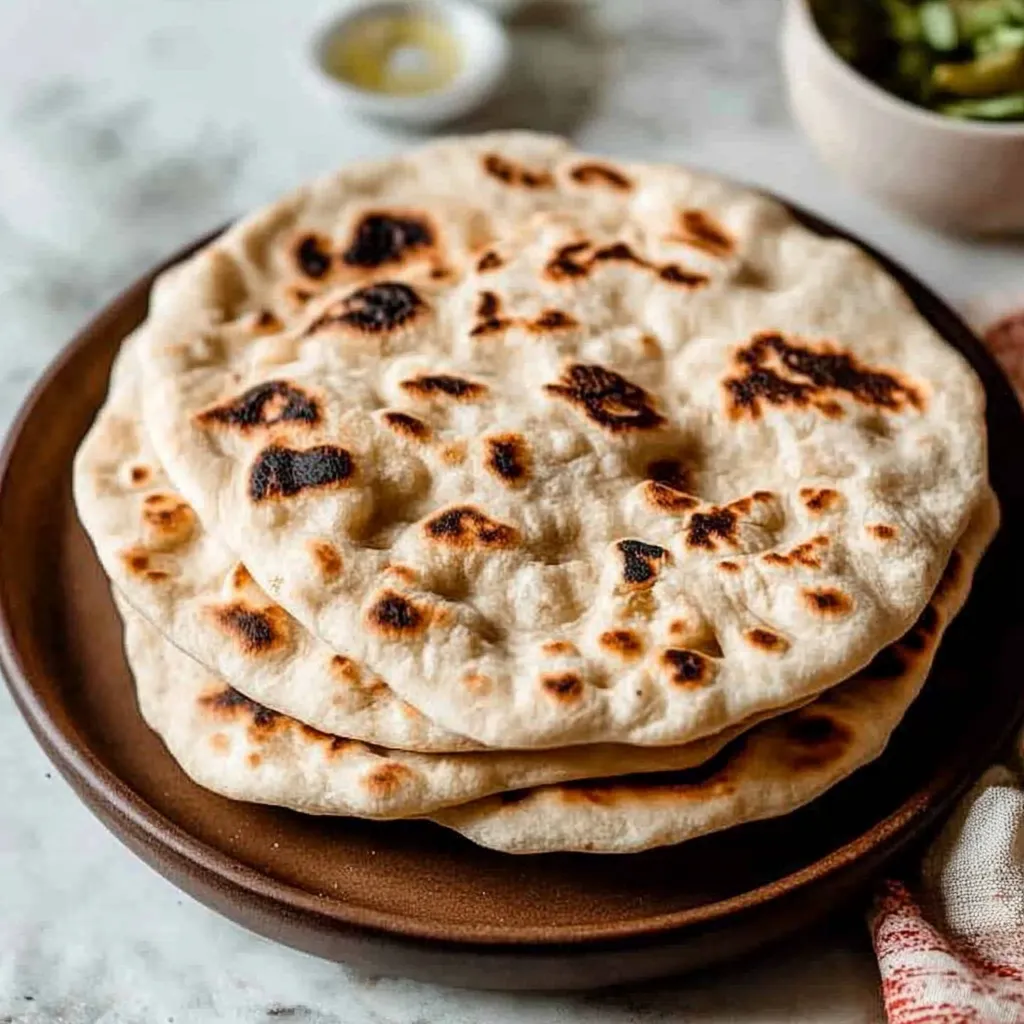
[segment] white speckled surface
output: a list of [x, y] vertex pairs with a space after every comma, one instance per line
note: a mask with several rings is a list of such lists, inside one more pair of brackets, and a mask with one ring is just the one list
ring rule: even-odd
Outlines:
[[[54, 0], [32, 3], [0, 2], [0, 299], [5, 314], [0, 339], [0, 427], [6, 426], [31, 382], [80, 322], [149, 264], [229, 216], [347, 158], [384, 153], [407, 143], [408, 138], [350, 120], [303, 79], [303, 33], [332, 5], [271, 0]], [[652, 1024], [671, 1021], [859, 1022], [881, 1020], [874, 964], [859, 920], [724, 971], [626, 993], [556, 998], [476, 994], [361, 976], [256, 939], [183, 896], [129, 854], [93, 820], [48, 765], [4, 693], [0, 695], [0, 1022], [336, 1022], [340, 1024]], [[777, 189], [851, 227], [895, 254], [955, 302], [983, 287], [1012, 285], [1024, 266], [1021, 248], [951, 241], [893, 219], [831, 179], [789, 127], [774, 56], [777, 0], [605, 0], [600, 4], [528, 3], [516, 31], [516, 79], [509, 93], [473, 122], [479, 126], [532, 126], [570, 132], [586, 147], [663, 158], [681, 158]]]

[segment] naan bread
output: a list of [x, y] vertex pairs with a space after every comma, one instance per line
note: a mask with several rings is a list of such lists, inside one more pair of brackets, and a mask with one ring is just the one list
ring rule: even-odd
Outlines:
[[548, 747], [600, 741], [674, 745], [812, 696], [850, 676], [914, 623], [987, 485], [983, 391], [966, 362], [936, 335], [889, 276], [853, 244], [814, 236], [768, 199], [679, 168], [611, 163], [571, 151], [560, 139], [516, 133], [447, 141], [387, 162], [349, 168], [242, 221], [155, 288], [144, 344], [144, 415], [160, 461], [209, 530], [230, 547], [269, 594], [326, 643], [368, 666], [397, 693], [448, 729], [494, 747]]
[[[475, 744], [435, 726], [352, 660], [336, 655], [297, 624], [254, 583], [242, 564], [204, 530], [189, 505], [171, 489], [141, 426], [137, 337], [131, 337], [114, 363], [108, 398], [77, 455], [74, 476], [76, 498], [82, 519], [116, 588], [118, 605], [128, 622], [129, 650], [138, 674], [146, 676], [145, 697], [152, 718], [198, 734], [223, 730], [225, 715], [211, 715], [208, 705], [184, 699], [178, 677], [191, 679], [196, 693], [231, 691], [229, 702], [236, 728], [249, 728], [254, 713], [275, 724], [274, 738], [286, 730], [300, 751], [307, 737], [329, 734], [359, 748], [358, 740], [380, 747], [434, 752], [476, 749]], [[543, 780], [592, 777], [614, 771], [647, 772], [700, 762], [758, 720], [754, 719], [687, 748], [637, 748], [620, 745], [578, 746], [562, 751], [449, 759], [438, 764], [461, 766], [457, 774], [467, 780], [458, 799], [508, 787], [507, 779]], [[320, 675], [326, 672], [336, 693], [325, 707], [306, 699], [324, 692]], [[156, 667], [166, 667], [174, 677], [162, 684], [151, 678]], [[182, 705], [162, 712], [156, 702], [176, 699]], [[169, 650], [161, 629], [181, 651]], [[277, 658], [263, 657], [276, 646]], [[413, 768], [428, 762], [412, 758]]]
[[743, 823], [789, 814], [882, 754], [888, 740], [925, 682], [943, 633], [966, 599], [974, 570], [998, 525], [998, 506], [994, 498], [986, 502], [958, 546], [932, 598], [911, 630], [898, 642], [881, 652], [857, 678], [832, 689], [810, 705], [764, 724], [741, 736], [695, 770], [658, 776], [608, 779], [511, 793], [437, 813], [431, 819], [458, 831], [480, 845], [511, 853], [566, 852], [627, 853], [680, 842]]
[[[177, 649], [115, 593], [124, 620], [126, 649], [143, 716], [189, 776], [202, 786], [234, 799], [279, 805], [314, 814], [391, 818], [426, 814], [482, 843], [515, 852], [563, 848], [620, 851], [682, 840], [700, 832], [786, 811], [810, 798], [879, 751], [924, 680], [943, 629], [965, 595], [973, 568], [998, 518], [993, 503], [987, 505], [955, 553], [931, 605], [912, 632], [876, 658], [870, 670], [807, 707], [753, 728], [744, 738], [742, 727], [677, 748], [576, 747], [558, 751], [427, 754], [392, 750], [318, 732], [246, 698]], [[523, 790], [543, 779], [600, 779], [584, 785]], [[517, 792], [453, 807], [486, 793]], [[656, 772], [647, 785], [632, 773], [640, 772]]]
[[199, 784], [230, 798], [284, 806], [308, 813], [379, 818], [411, 817], [499, 792], [556, 781], [601, 777], [622, 772], [660, 772], [697, 766], [712, 757], [744, 731], [740, 726], [682, 747], [648, 748], [607, 745], [578, 746], [555, 751], [448, 753], [418, 753], [393, 749], [320, 732], [247, 698], [171, 644], [115, 590], [115, 599], [125, 623], [125, 646], [143, 716], [188, 775]]
[[264, 593], [235, 556], [205, 529], [193, 510], [170, 484], [142, 427], [142, 395], [137, 335], [127, 340], [114, 366], [107, 400], [76, 455], [73, 477], [76, 507], [104, 568], [126, 601], [180, 648], [256, 702], [339, 736], [411, 750], [450, 751], [475, 748], [480, 745], [438, 726], [402, 699], [364, 666], [321, 643]]

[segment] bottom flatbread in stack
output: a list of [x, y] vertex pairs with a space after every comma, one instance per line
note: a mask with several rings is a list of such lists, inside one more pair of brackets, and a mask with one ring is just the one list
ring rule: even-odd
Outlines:
[[706, 761], [743, 731], [741, 726], [688, 745], [669, 748], [636, 748], [610, 744], [575, 747], [557, 751], [484, 751], [437, 753], [408, 751], [321, 732], [249, 699], [164, 639], [160, 633], [120, 597], [116, 599], [125, 623], [125, 645], [143, 715], [191, 777], [208, 788], [237, 799], [282, 805], [309, 813], [385, 818], [411, 817], [492, 794], [540, 784], [629, 773], [686, 769]]

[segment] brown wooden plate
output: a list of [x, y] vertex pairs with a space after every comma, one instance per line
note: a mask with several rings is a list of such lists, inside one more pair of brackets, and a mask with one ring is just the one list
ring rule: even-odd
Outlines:
[[[812, 805], [782, 819], [742, 827], [672, 848], [626, 856], [557, 855], [514, 857], [484, 850], [434, 825], [316, 818], [222, 799], [188, 781], [138, 714], [107, 583], [77, 520], [70, 491], [71, 458], [104, 396], [110, 362], [122, 339], [144, 316], [152, 274], [134, 284], [69, 345], [28, 399], [6, 445], [0, 489], [0, 659], [16, 702], [50, 758], [96, 815], [137, 854], [191, 895], [253, 930], [304, 950], [372, 970], [467, 986], [513, 989], [587, 988], [644, 979], [710, 963], [798, 929], [863, 892], [885, 863], [921, 838], [998, 751], [1024, 713], [1018, 654], [1024, 608], [1015, 587], [1024, 576], [1024, 476], [1017, 464], [1024, 446], [1024, 417], [1007, 381], [961, 321], [921, 284], [882, 258], [935, 327], [972, 362], [988, 389], [993, 482], [1001, 498], [1006, 524], [981, 570], [969, 606], [948, 634], [925, 692], [880, 759]], [[800, 213], [818, 232], [836, 234], [829, 226]]]

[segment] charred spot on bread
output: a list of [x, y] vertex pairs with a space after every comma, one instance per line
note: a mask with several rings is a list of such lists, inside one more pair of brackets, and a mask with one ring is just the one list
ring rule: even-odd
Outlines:
[[345, 485], [354, 477], [355, 465], [349, 452], [336, 446], [323, 445], [301, 450], [273, 444], [260, 451], [249, 472], [249, 496], [257, 503], [272, 499], [291, 498], [307, 490], [326, 489]]
[[544, 385], [546, 392], [573, 405], [595, 424], [611, 432], [654, 430], [664, 426], [665, 419], [655, 410], [652, 397], [643, 389], [616, 372], [600, 365], [574, 363], [565, 369], [559, 382]]

